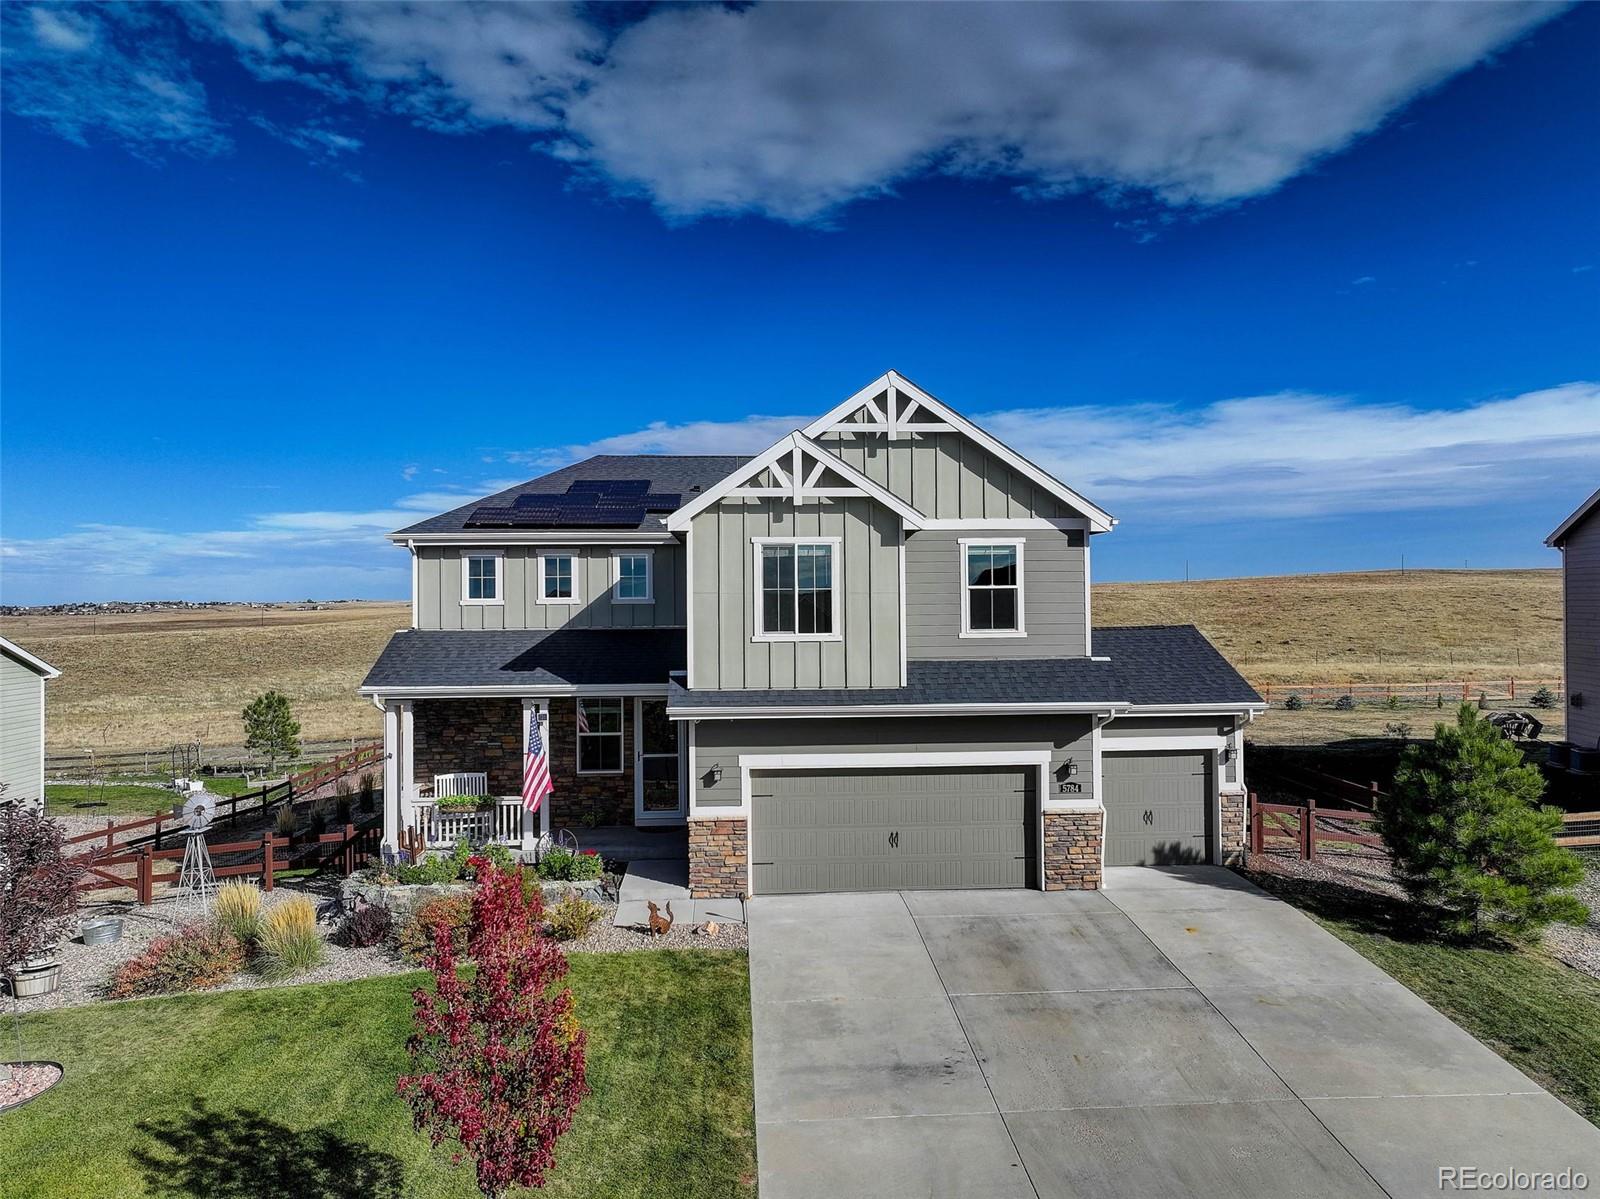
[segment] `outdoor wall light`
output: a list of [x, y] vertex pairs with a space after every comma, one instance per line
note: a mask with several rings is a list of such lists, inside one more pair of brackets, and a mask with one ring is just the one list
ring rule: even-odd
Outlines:
[[1224, 745], [1219, 752], [1219, 762], [1225, 764], [1231, 761], [1233, 752], [1232, 747], [1228, 745]]
[[1065, 761], [1060, 770], [1061, 777], [1068, 778], [1075, 776], [1078, 772], [1077, 764], [1070, 758]]
[[706, 773], [705, 780], [707, 786], [715, 786], [721, 783], [723, 772], [722, 767], [718, 764], [714, 764]]

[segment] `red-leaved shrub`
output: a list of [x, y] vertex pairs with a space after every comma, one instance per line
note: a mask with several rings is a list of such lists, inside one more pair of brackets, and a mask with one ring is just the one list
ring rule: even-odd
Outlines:
[[440, 921], [426, 963], [433, 974], [434, 989], [415, 990], [415, 1031], [406, 1044], [416, 1073], [398, 1079], [398, 1092], [409, 1101], [417, 1129], [427, 1131], [434, 1147], [451, 1140], [459, 1147], [452, 1160], [473, 1159], [480, 1193], [495, 1199], [513, 1184], [539, 1188], [554, 1162], [554, 1143], [567, 1130], [588, 1088], [585, 1079], [585, 1033], [577, 1024], [570, 989], [555, 989], [569, 967], [556, 942], [541, 934], [542, 902], [538, 891], [526, 892], [519, 878], [480, 858], [474, 861], [478, 883], [473, 895], [467, 947], [477, 966], [465, 978], [456, 971], [457, 950], [448, 927]]
[[121, 964], [113, 974], [107, 989], [108, 998], [122, 999], [196, 990], [216, 986], [231, 979], [245, 964], [244, 946], [230, 933], [212, 925], [196, 923], [185, 926], [174, 934], [156, 939], [139, 955]]

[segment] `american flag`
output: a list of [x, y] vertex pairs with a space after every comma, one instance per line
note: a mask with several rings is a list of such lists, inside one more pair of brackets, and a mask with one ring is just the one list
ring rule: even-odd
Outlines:
[[579, 733], [589, 733], [590, 731], [586, 710], [583, 701], [579, 699], [576, 706], [576, 726]]
[[528, 713], [528, 727], [522, 795], [525, 808], [531, 812], [537, 812], [545, 796], [553, 793], [548, 754], [541, 735], [537, 709], [530, 709]]

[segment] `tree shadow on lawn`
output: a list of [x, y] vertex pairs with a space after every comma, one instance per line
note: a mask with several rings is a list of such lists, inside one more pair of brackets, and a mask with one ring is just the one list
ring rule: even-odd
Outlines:
[[132, 1158], [144, 1172], [150, 1193], [189, 1199], [398, 1199], [405, 1174], [399, 1159], [339, 1136], [324, 1128], [295, 1130], [251, 1109], [214, 1112], [197, 1099], [185, 1114], [141, 1121], [135, 1126], [149, 1143], [132, 1151]]
[[[1367, 889], [1355, 883], [1300, 877], [1268, 869], [1247, 867], [1242, 873], [1263, 889], [1314, 915], [1349, 926], [1359, 932], [1411, 943], [1453, 943], [1440, 930], [1436, 914], [1404, 900]], [[1487, 948], [1503, 948], [1494, 944], [1482, 944]]]

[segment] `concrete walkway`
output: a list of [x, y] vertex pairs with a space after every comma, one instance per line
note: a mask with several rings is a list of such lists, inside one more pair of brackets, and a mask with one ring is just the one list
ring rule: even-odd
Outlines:
[[1441, 1169], [1586, 1171], [1591, 1186], [1600, 1185], [1600, 1131], [1300, 913], [1221, 868], [1110, 869], [1103, 893], [925, 892], [757, 898], [749, 902], [759, 1184], [763, 1199], [826, 1195], [838, 1199], [1226, 1196], [1230, 1199], [1439, 1196]]
[[620, 927], [643, 926], [648, 920], [648, 902], [653, 900], [664, 913], [669, 903], [674, 921], [692, 925], [714, 921], [720, 923], [744, 923], [744, 902], [738, 899], [714, 900], [690, 900], [688, 885], [688, 863], [686, 857], [679, 859], [637, 859], [629, 862], [620, 887], [614, 925]]

